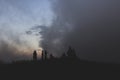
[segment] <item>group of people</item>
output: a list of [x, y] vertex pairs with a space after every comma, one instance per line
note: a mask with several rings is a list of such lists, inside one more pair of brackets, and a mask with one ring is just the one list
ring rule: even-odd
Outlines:
[[[67, 52], [62, 55], [61, 57], [66, 58], [67, 57], [72, 58], [76, 58], [76, 53], [74, 48], [70, 47], [69, 47]], [[42, 50], [41, 59], [43, 60], [47, 60], [48, 54], [49, 53], [45, 50]], [[37, 60], [37, 53], [36, 49], [33, 53], [33, 59], [34, 61]], [[55, 57], [51, 54], [50, 53], [50, 58], [53, 59]]]
[[[48, 53], [47, 52], [46, 50], [42, 50], [41, 60], [42, 58], [42, 60], [46, 60], [47, 58]], [[37, 60], [37, 52], [36, 49], [33, 53], [33, 60]]]

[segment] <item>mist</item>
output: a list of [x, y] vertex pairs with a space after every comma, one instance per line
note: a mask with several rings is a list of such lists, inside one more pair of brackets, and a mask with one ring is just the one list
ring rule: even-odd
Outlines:
[[43, 48], [48, 50], [51, 53], [56, 56], [60, 56], [63, 52], [66, 52], [66, 48], [67, 50], [68, 46], [72, 46], [76, 50], [77, 56], [79, 56], [80, 59], [83, 59], [95, 61], [112, 62], [120, 62], [120, 5], [120, 1], [116, 0], [112, 1], [114, 0], [55, 0], [51, 2], [53, 11], [55, 15], [53, 21], [52, 25], [49, 27], [42, 27], [40, 33], [42, 36], [42, 40], [39, 42], [41, 43]]

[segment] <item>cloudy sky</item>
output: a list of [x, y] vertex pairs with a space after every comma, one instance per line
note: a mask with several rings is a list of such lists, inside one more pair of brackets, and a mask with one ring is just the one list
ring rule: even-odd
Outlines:
[[[34, 49], [38, 49], [39, 47], [39, 40], [40, 38], [36, 36], [32, 35], [27, 35], [25, 32], [31, 28], [38, 25], [45, 25], [47, 26], [51, 24], [51, 20], [53, 16], [53, 14], [51, 10], [51, 6], [49, 1], [47, 0], [0, 0], [0, 37], [0, 44], [1, 49], [0, 53], [1, 59], [5, 59], [7, 55], [10, 59], [14, 58], [12, 57], [13, 55], [10, 58], [7, 54], [9, 53], [4, 53], [2, 48], [6, 43], [6, 45], [14, 48], [21, 49], [21, 51], [26, 51], [25, 49], [29, 49], [27, 48]], [[12, 52], [10, 49], [11, 53], [12, 54], [22, 54], [22, 52], [20, 53], [18, 51], [16, 52], [12, 50]], [[9, 51], [10, 48], [9, 47], [5, 49]], [[27, 55], [28, 53], [30, 51], [27, 51]], [[2, 43], [4, 42], [5, 44]]]
[[[75, 48], [77, 55], [82, 59], [84, 59], [98, 61], [120, 62], [120, 26], [120, 1], [118, 0], [0, 0], [0, 60], [11, 61], [11, 60], [22, 59], [31, 59], [32, 57], [32, 53], [34, 49], [38, 49], [41, 47], [48, 50], [51, 53], [56, 56], [60, 56], [62, 54], [61, 53], [65, 52], [69, 45]], [[41, 33], [36, 33], [36, 32], [40, 32]]]
[[65, 52], [69, 45], [75, 48], [77, 55], [82, 59], [98, 61], [111, 62], [119, 62], [120, 64], [120, 1], [118, 0], [57, 0], [55, 1], [57, 2], [53, 3], [55, 15], [57, 15], [57, 17], [53, 24], [52, 23], [53, 26], [51, 28], [43, 29], [42, 32], [43, 39], [42, 44], [42, 46], [50, 51], [55, 55], [61, 55], [61, 53]]

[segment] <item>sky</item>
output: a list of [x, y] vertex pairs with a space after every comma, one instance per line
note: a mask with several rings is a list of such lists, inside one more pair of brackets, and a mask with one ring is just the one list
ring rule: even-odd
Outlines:
[[[33, 53], [26, 49], [29, 49], [33, 51], [35, 48], [35, 50], [40, 48], [40, 45], [39, 40], [40, 40], [39, 36], [31, 35], [27, 35], [26, 32], [27, 31], [33, 27], [38, 25], [42, 25], [49, 26], [51, 23], [53, 16], [53, 11], [52, 13], [50, 2], [47, 0], [0, 0], [0, 37], [0, 49], [1, 47], [0, 54], [0, 59], [8, 61], [12, 59], [14, 60], [14, 59], [18, 58], [19, 60], [18, 56], [17, 57], [15, 56], [13, 58], [13, 55], [21, 55], [22, 53], [22, 56], [27, 54], [28, 55]], [[4, 53], [2, 47], [6, 44], [9, 47], [6, 47], [6, 51], [8, 51], [11, 53]], [[11, 48], [16, 48], [18, 49], [12, 50], [11, 50]], [[19, 49], [20, 52], [18, 52]], [[3, 44], [4, 42], [5, 44]], [[16, 51], [14, 50], [18, 50]], [[22, 58], [21, 56], [20, 58]], [[10, 51], [9, 50], [10, 48]]]
[[110, 62], [119, 62], [120, 64], [120, 36], [119, 38], [120, 32], [120, 27], [119, 29], [120, 23], [120, 1], [118, 0], [0, 0], [0, 60], [8, 61], [24, 59], [32, 59], [32, 52], [37, 49], [37, 50], [41, 48], [46, 49], [49, 53], [54, 55], [55, 56], [60, 56], [67, 50], [68, 46], [72, 46], [76, 51], [77, 56], [82, 59], [97, 61]]

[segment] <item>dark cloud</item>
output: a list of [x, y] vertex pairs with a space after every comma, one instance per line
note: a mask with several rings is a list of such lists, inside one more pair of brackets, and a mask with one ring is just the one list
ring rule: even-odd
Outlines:
[[42, 43], [42, 47], [49, 50], [52, 53], [56, 55], [60, 55], [60, 53], [64, 52], [66, 48], [70, 45], [76, 49], [77, 53], [77, 54], [80, 58], [85, 59], [99, 61], [105, 61], [116, 62], [120, 62], [120, 14], [120, 1], [116, 0], [112, 1], [114, 0], [55, 0], [55, 2], [52, 2], [53, 6], [53, 11], [54, 11], [56, 15], [56, 19], [54, 20], [52, 26], [41, 30], [42, 38], [43, 38]]
[[32, 33], [32, 31], [26, 31], [26, 34], [31, 35]]

